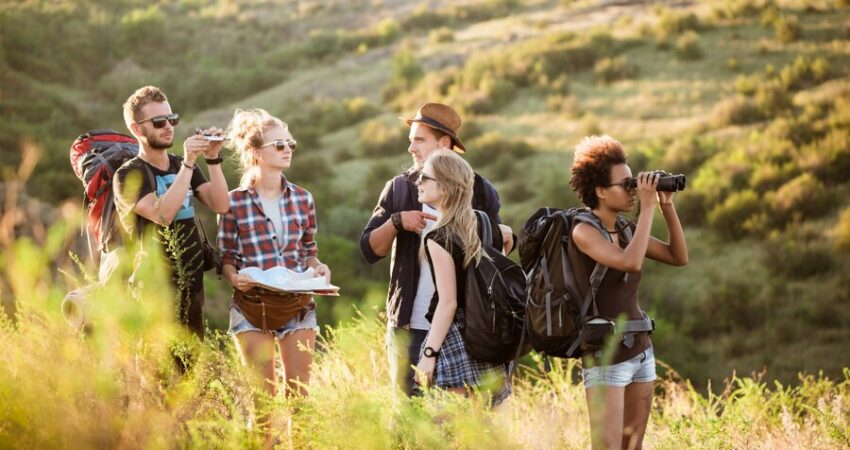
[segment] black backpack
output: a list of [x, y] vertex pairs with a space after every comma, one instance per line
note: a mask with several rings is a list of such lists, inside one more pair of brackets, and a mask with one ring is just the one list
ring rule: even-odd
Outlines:
[[523, 318], [526, 301], [526, 278], [520, 266], [502, 254], [500, 250], [494, 248], [491, 223], [486, 213], [476, 210], [481, 231], [483, 250], [489, 258], [482, 256], [478, 264], [471, 264], [467, 269], [467, 281], [465, 289], [465, 324], [463, 336], [467, 352], [476, 359], [498, 363], [507, 363], [528, 352], [528, 347], [521, 349], [523, 330]]
[[[606, 239], [611, 240], [610, 236], [596, 217], [586, 208], [571, 208], [566, 210], [553, 208], [540, 208], [524, 225], [519, 238], [519, 253], [522, 267], [528, 275], [528, 300], [525, 317], [528, 338], [533, 349], [549, 356], [580, 358], [587, 348], [582, 348], [583, 337], [582, 330], [598, 333], [601, 322], [608, 335], [618, 332], [623, 332], [627, 343], [637, 331], [652, 331], [654, 325], [650, 319], [627, 321], [621, 329], [615, 330], [613, 319], [600, 317], [596, 304], [596, 294], [607, 271], [607, 267], [597, 263], [590, 277], [590, 288], [584, 298], [580, 298], [578, 286], [567, 252], [573, 227], [580, 222], [589, 224], [598, 230]], [[623, 230], [621, 236], [628, 242], [632, 236], [632, 230], [628, 221], [618, 217], [617, 229]], [[587, 326], [590, 321], [594, 326]]]

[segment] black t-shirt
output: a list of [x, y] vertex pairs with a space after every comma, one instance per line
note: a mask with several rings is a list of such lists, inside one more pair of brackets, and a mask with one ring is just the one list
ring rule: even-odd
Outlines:
[[[163, 196], [173, 183], [182, 164], [182, 157], [169, 154], [169, 169], [163, 171], [138, 158], [131, 159], [116, 171], [114, 189], [116, 208], [124, 230], [132, 237], [140, 237], [153, 226], [158, 241], [164, 242], [163, 228], [151, 221], [137, 214], [133, 210], [138, 201], [155, 190], [157, 196]], [[176, 269], [182, 266], [190, 276], [192, 291], [202, 286], [203, 272], [203, 255], [200, 235], [194, 221], [195, 213], [192, 203], [192, 195], [197, 196], [197, 188], [208, 181], [196, 164], [193, 172], [191, 182], [182, 206], [168, 229], [176, 243], [178, 256], [167, 250], [168, 246], [163, 245], [172, 270], [172, 276], [176, 277]]]
[[[443, 229], [439, 228], [428, 233], [425, 238], [426, 254], [428, 258], [432, 279], [436, 285], [436, 279], [433, 260], [427, 246], [428, 240], [432, 240], [448, 251], [450, 254], [454, 263], [456, 282], [457, 308], [465, 308], [465, 289], [467, 277], [467, 271], [468, 267], [463, 267], [464, 254], [463, 249], [458, 238], [454, 236], [450, 240]], [[492, 234], [493, 238], [493, 247], [501, 252], [503, 245], [502, 235], [497, 223], [491, 221]], [[430, 322], [431, 322], [439, 300], [438, 288], [434, 293], [427, 313], [425, 317]], [[478, 231], [480, 239], [482, 234], [482, 229], [479, 222]]]

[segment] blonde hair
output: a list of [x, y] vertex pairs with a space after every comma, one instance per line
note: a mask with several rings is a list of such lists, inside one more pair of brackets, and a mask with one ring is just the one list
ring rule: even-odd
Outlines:
[[434, 152], [426, 161], [426, 167], [430, 167], [433, 173], [429, 174], [436, 179], [439, 186], [444, 190], [445, 194], [441, 208], [441, 215], [434, 230], [445, 234], [449, 252], [453, 243], [453, 237], [457, 237], [464, 255], [463, 268], [468, 267], [471, 262], [479, 263], [481, 256], [487, 257], [483, 250], [478, 231], [478, 221], [471, 205], [474, 181], [474, 173], [469, 163], [453, 151], [442, 149]]
[[142, 107], [149, 103], [154, 102], [162, 103], [168, 101], [161, 89], [155, 86], [148, 85], [138, 89], [123, 103], [123, 115], [126, 127], [132, 131], [131, 125], [141, 118], [137, 116]]
[[246, 188], [251, 185], [259, 170], [258, 162], [253, 151], [259, 148], [264, 144], [264, 132], [278, 126], [288, 131], [288, 125], [280, 119], [273, 116], [263, 109], [251, 109], [247, 110], [237, 109], [234, 113], [233, 118], [227, 128], [227, 136], [229, 140], [229, 146], [235, 150], [234, 155], [242, 170], [240, 186]]

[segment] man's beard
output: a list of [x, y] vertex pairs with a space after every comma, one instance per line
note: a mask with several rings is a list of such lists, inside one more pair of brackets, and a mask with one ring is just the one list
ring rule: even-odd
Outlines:
[[149, 147], [153, 149], [160, 150], [165, 150], [171, 148], [173, 145], [173, 138], [169, 141], [160, 140], [153, 136], [148, 136], [147, 139]]

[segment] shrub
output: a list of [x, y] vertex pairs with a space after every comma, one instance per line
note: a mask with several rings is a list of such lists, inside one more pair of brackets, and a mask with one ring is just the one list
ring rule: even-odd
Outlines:
[[472, 166], [476, 168], [486, 166], [495, 162], [502, 155], [507, 155], [514, 162], [528, 157], [535, 153], [532, 146], [523, 140], [509, 137], [499, 132], [495, 131], [493, 132], [487, 132], [480, 136], [470, 141], [465, 145], [471, 150], [464, 155]]
[[823, 138], [810, 144], [803, 148], [798, 162], [801, 168], [812, 172], [820, 179], [833, 183], [839, 183], [847, 180], [847, 175], [850, 171], [850, 131], [843, 129], [833, 129]]
[[711, 119], [711, 123], [716, 127], [722, 127], [732, 125], [743, 125], [762, 121], [764, 118], [760, 109], [754, 100], [745, 97], [737, 96], [738, 97], [729, 98], [722, 100], [716, 104], [712, 112]]
[[817, 217], [827, 212], [831, 206], [832, 196], [821, 181], [810, 173], [803, 173], [783, 185], [776, 193], [772, 200], [776, 219], [780, 223], [784, 223], [790, 220], [805, 219]]
[[594, 113], [589, 112], [584, 115], [579, 125], [579, 134], [582, 136], [597, 135], [602, 134], [603, 131], [598, 118]]
[[774, 21], [774, 31], [778, 40], [783, 43], [790, 43], [796, 41], [801, 38], [802, 30], [799, 21], [796, 16], [781, 16]]
[[656, 36], [658, 40], [666, 40], [670, 37], [681, 34], [687, 31], [696, 31], [700, 29], [701, 25], [697, 16], [692, 12], [679, 12], [666, 8], [662, 8], [660, 14], [656, 29]]
[[775, 275], [793, 279], [803, 279], [829, 272], [834, 265], [834, 259], [831, 251], [825, 242], [814, 241], [810, 242], [792, 235], [783, 235], [769, 240], [762, 263]]
[[408, 145], [407, 140], [407, 133], [405, 127], [395, 121], [389, 121], [382, 119], [374, 119], [369, 121], [361, 127], [359, 134], [359, 145], [361, 155], [368, 157], [395, 156], [402, 154]]
[[753, 191], [748, 189], [740, 192], [733, 193], [721, 204], [714, 207], [708, 215], [708, 222], [710, 226], [723, 236], [734, 239], [743, 237], [746, 233], [746, 228], [742, 225], [752, 216], [758, 214], [761, 210], [761, 202], [758, 195]]
[[850, 207], [846, 207], [841, 214], [836, 225], [833, 230], [835, 242], [838, 249], [843, 251], [850, 250]]
[[698, 34], [692, 31], [688, 31], [677, 40], [674, 52], [675, 58], [685, 61], [691, 61], [701, 59], [703, 56], [703, 52], [698, 42], [699, 38]]
[[638, 74], [638, 68], [623, 56], [614, 58], [605, 58], [598, 60], [594, 66], [594, 73], [597, 83], [608, 84], [619, 80], [632, 79]]
[[768, 118], [779, 116], [788, 110], [792, 107], [792, 102], [790, 94], [778, 83], [773, 82], [767, 82], [759, 84], [755, 94], [755, 101], [760, 112], [763, 117]]
[[443, 27], [429, 32], [428, 39], [430, 43], [434, 44], [450, 42], [453, 42], [455, 39], [454, 31], [447, 27]]

